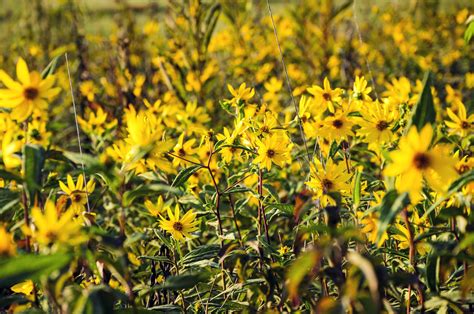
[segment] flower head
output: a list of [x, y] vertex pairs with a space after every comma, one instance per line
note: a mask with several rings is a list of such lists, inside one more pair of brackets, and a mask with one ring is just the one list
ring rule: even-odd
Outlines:
[[53, 201], [47, 201], [43, 213], [39, 207], [34, 207], [32, 210], [32, 217], [36, 228], [32, 236], [41, 244], [46, 245], [60, 244], [73, 245], [81, 243], [87, 240], [87, 237], [82, 234], [81, 229], [82, 225], [80, 220], [74, 220], [75, 212], [71, 209], [67, 210], [60, 216]]
[[52, 88], [55, 81], [54, 76], [49, 75], [46, 79], [42, 79], [40, 73], [35, 71], [30, 72], [24, 59], [20, 58], [17, 63], [16, 70], [17, 77], [19, 81], [15, 81], [6, 73], [0, 69], [0, 80], [5, 85], [6, 89], [0, 89], [0, 107], [11, 108], [12, 110], [11, 114], [13, 119], [21, 122], [27, 119], [32, 113], [34, 109], [46, 109], [50, 100], [60, 92], [60, 88]]
[[314, 85], [308, 88], [308, 92], [313, 95], [315, 100], [318, 104], [322, 104], [331, 112], [335, 112], [335, 103], [338, 103], [341, 99], [342, 89], [338, 88], [332, 89], [329, 81], [326, 76], [324, 80], [323, 87], [318, 86]]
[[74, 215], [80, 215], [84, 210], [87, 203], [87, 199], [88, 195], [94, 191], [95, 187], [95, 182], [91, 179], [85, 186], [84, 178], [82, 174], [80, 174], [77, 179], [77, 181], [75, 184], [73, 178], [69, 175], [67, 175], [67, 185], [60, 181], [59, 180], [59, 185], [63, 192], [67, 194], [71, 203], [70, 209], [76, 214]]
[[420, 200], [420, 194], [423, 184], [423, 178], [437, 192], [445, 192], [457, 174], [455, 168], [456, 160], [450, 156], [444, 147], [440, 146], [430, 147], [433, 136], [433, 130], [430, 124], [427, 124], [419, 133], [415, 126], [410, 129], [407, 135], [400, 140], [399, 149], [390, 153], [390, 157], [393, 161], [385, 169], [385, 175], [392, 176], [398, 176], [397, 189], [400, 192], [408, 192], [410, 196], [411, 201], [415, 203]]
[[253, 164], [259, 164], [263, 167], [266, 167], [269, 171], [273, 163], [281, 167], [286, 163], [290, 162], [291, 158], [290, 154], [292, 145], [289, 142], [288, 137], [280, 132], [266, 137], [263, 141], [257, 140], [258, 152], [258, 156], [254, 159]]
[[196, 215], [191, 209], [187, 212], [180, 218], [180, 212], [179, 205], [176, 205], [174, 214], [170, 208], [167, 208], [168, 220], [161, 216], [160, 225], [164, 230], [169, 232], [175, 240], [181, 241], [187, 238], [192, 238], [190, 233], [195, 231], [199, 222], [196, 219]]

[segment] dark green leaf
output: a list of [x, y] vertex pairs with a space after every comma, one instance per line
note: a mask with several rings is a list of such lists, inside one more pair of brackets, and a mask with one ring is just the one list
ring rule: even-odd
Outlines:
[[188, 266], [193, 263], [207, 259], [212, 259], [218, 257], [218, 255], [220, 250], [220, 246], [216, 244], [210, 244], [208, 245], [203, 245], [198, 247], [190, 252], [184, 256], [182, 261], [184, 265], [188, 265]]
[[37, 255], [24, 255], [3, 260], [0, 260], [0, 288], [8, 288], [15, 284], [23, 281], [27, 279], [35, 280], [44, 275], [48, 275], [52, 272], [61, 268], [68, 264], [71, 259], [70, 255], [60, 254], [56, 254], [45, 256]]
[[23, 148], [23, 171], [25, 179], [26, 184], [26, 188], [29, 196], [30, 204], [34, 203], [36, 194], [41, 190], [42, 180], [42, 170], [44, 166], [45, 156], [45, 152], [43, 148], [37, 145], [26, 144]]
[[420, 96], [417, 103], [413, 108], [411, 117], [408, 123], [406, 131], [408, 131], [412, 126], [416, 126], [418, 130], [421, 130], [426, 124], [430, 123], [434, 123], [436, 119], [436, 113], [434, 105], [433, 97], [431, 91], [432, 82], [431, 73], [427, 72], [425, 75], [423, 82], [423, 88]]
[[194, 165], [180, 171], [173, 181], [171, 185], [173, 187], [178, 187], [183, 185], [189, 178], [192, 175], [197, 171], [203, 167], [199, 165]]
[[437, 254], [431, 253], [427, 255], [426, 262], [426, 280], [428, 288], [433, 292], [438, 292], [439, 272], [440, 261], [440, 257]]
[[404, 207], [408, 206], [409, 202], [408, 193], [402, 193], [399, 196], [395, 190], [390, 190], [392, 191], [387, 192], [383, 199], [379, 209], [380, 213], [379, 226], [377, 234], [377, 243], [378, 243], [389, 226], [394, 220], [396, 216]]
[[9, 180], [7, 181], [13, 180], [17, 182], [17, 183], [21, 183], [23, 180], [21, 177], [15, 174], [14, 174], [2, 169], [0, 169], [0, 178], [2, 178], [5, 180]]

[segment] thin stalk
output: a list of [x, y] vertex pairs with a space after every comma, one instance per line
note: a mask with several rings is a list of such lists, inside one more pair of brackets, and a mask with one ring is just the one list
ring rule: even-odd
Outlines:
[[229, 193], [228, 197], [232, 213], [232, 218], [233, 218], [237, 233], [241, 247], [243, 247], [243, 242], [240, 229], [236, 216], [235, 208], [231, 193], [230, 195]]

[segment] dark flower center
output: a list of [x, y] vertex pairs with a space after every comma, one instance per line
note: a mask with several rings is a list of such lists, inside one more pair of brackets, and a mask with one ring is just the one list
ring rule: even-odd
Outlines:
[[470, 124], [466, 121], [462, 121], [461, 126], [462, 129], [468, 129], [470, 126]]
[[343, 126], [343, 121], [339, 119], [335, 119], [337, 120], [334, 120], [332, 124], [334, 127], [339, 129], [340, 128]]
[[376, 127], [379, 131], [383, 131], [383, 130], [387, 129], [388, 125], [388, 123], [387, 122], [382, 120], [383, 121], [379, 121], [376, 126]]
[[186, 156], [186, 153], [184, 149], [182, 147], [178, 152], [179, 156], [183, 157]]
[[328, 93], [323, 93], [322, 96], [325, 101], [331, 101], [331, 95]]
[[469, 170], [469, 166], [465, 165], [461, 165], [458, 169], [458, 173], [461, 174], [463, 174]]
[[275, 151], [271, 149], [267, 150], [267, 155], [270, 159], [271, 158], [275, 156]]
[[268, 126], [263, 126], [261, 129], [262, 133], [269, 133], [269, 129]]
[[183, 229], [183, 224], [180, 222], [178, 221], [173, 224], [173, 229], [177, 231], [182, 231]]
[[28, 100], [32, 100], [36, 99], [39, 94], [39, 90], [37, 88], [31, 87], [29, 87], [24, 90], [24, 95]]
[[325, 194], [328, 190], [329, 192], [333, 187], [334, 185], [332, 181], [328, 179], [324, 179], [322, 180], [322, 184]]
[[431, 161], [429, 156], [427, 154], [423, 153], [418, 153], [414, 156], [413, 161], [413, 162], [416, 168], [422, 170], [427, 169], [430, 165]]
[[75, 193], [71, 195], [71, 201], [74, 203], [79, 203], [82, 199], [82, 195], [79, 193]]

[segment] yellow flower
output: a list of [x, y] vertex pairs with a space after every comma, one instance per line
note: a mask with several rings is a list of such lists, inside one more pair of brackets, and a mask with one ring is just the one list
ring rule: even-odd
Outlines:
[[368, 239], [371, 243], [375, 244], [379, 247], [388, 239], [388, 235], [385, 231], [378, 243], [377, 240], [377, 236], [379, 228], [379, 214], [374, 211], [369, 213], [365, 213], [360, 211], [357, 212], [357, 217], [360, 221], [363, 226], [361, 232], [366, 235]]
[[195, 145], [196, 139], [191, 139], [185, 142], [184, 141], [184, 133], [179, 137], [178, 142], [174, 148], [174, 155], [176, 156], [173, 160], [173, 164], [175, 167], [179, 165], [186, 166], [190, 163], [185, 160], [187, 160], [195, 162], [199, 162], [199, 160], [195, 157], [194, 156], [197, 152], [195, 148], [193, 148], [194, 143]]
[[420, 194], [423, 184], [423, 177], [427, 182], [436, 192], [445, 192], [456, 175], [455, 166], [456, 161], [440, 146], [429, 148], [433, 137], [433, 129], [429, 123], [419, 133], [415, 126], [410, 129], [407, 135], [400, 140], [399, 149], [390, 153], [390, 157], [393, 162], [384, 169], [384, 174], [388, 176], [399, 176], [397, 182], [397, 190], [400, 192], [408, 192], [413, 203], [418, 202], [421, 198]]
[[372, 90], [372, 88], [368, 86], [368, 83], [366, 79], [362, 76], [363, 77], [356, 76], [356, 78], [353, 87], [353, 93], [352, 95], [355, 100], [364, 102], [368, 101], [372, 101], [371, 97], [369, 95]]
[[170, 161], [166, 158], [166, 154], [172, 148], [173, 142], [163, 139], [163, 127], [159, 122], [154, 115], [146, 114], [143, 110], [137, 113], [134, 107], [130, 106], [125, 115], [126, 120], [128, 135], [125, 141], [127, 145], [123, 143], [118, 143], [112, 147], [115, 153], [111, 154], [123, 161], [126, 165], [126, 170], [133, 170], [137, 173], [145, 173], [148, 169], [154, 171], [158, 169], [163, 171], [172, 173], [174, 170]]
[[390, 100], [397, 105], [404, 104], [413, 105], [417, 99], [411, 95], [411, 90], [412, 92], [410, 81], [406, 77], [402, 77], [398, 79], [392, 79], [391, 83], [385, 83], [387, 90], [383, 95], [392, 99]]
[[290, 154], [292, 146], [289, 141], [288, 137], [285, 135], [277, 133], [272, 135], [265, 137], [263, 141], [257, 139], [256, 141], [258, 148], [258, 155], [253, 161], [254, 164], [258, 164], [263, 167], [267, 167], [267, 170], [271, 170], [272, 163], [282, 167], [287, 163], [291, 161], [291, 157]]
[[376, 102], [365, 108], [361, 111], [362, 117], [359, 121], [360, 129], [356, 130], [359, 136], [365, 137], [366, 141], [369, 144], [369, 148], [377, 148], [381, 145], [390, 142], [393, 137], [393, 132], [391, 131], [395, 122], [396, 112], [390, 109], [388, 104], [376, 101]]
[[445, 123], [450, 129], [450, 133], [458, 134], [459, 136], [463, 137], [467, 135], [472, 135], [473, 128], [474, 124], [474, 114], [467, 116], [466, 108], [463, 103], [459, 101], [457, 104], [457, 115], [449, 108], [447, 108], [447, 113], [451, 121], [445, 121]]
[[70, 209], [75, 215], [80, 215], [85, 209], [85, 204], [87, 204], [87, 199], [88, 195], [94, 191], [95, 187], [95, 183], [93, 179], [90, 179], [86, 186], [84, 183], [84, 178], [82, 174], [80, 174], [75, 185], [73, 179], [70, 175], [67, 175], [67, 185], [60, 181], [59, 180], [59, 185], [63, 192], [67, 194], [71, 202]]
[[32, 301], [34, 300], [34, 296], [33, 292], [34, 288], [34, 284], [33, 281], [29, 280], [27, 280], [16, 284], [10, 288], [13, 292], [18, 293], [24, 294], [28, 299]]
[[282, 256], [283, 256], [291, 251], [291, 248], [287, 246], [281, 245], [279, 249], [277, 250], [281, 257]]
[[35, 108], [40, 109], [46, 109], [50, 100], [60, 92], [60, 88], [52, 88], [55, 80], [54, 76], [50, 75], [46, 79], [42, 79], [40, 73], [36, 72], [29, 72], [26, 62], [21, 58], [17, 61], [16, 72], [19, 82], [15, 81], [7, 74], [2, 70], [0, 70], [0, 79], [7, 89], [0, 89], [0, 107], [11, 108], [12, 110], [11, 115], [13, 119], [21, 122], [27, 119], [31, 114]]
[[178, 205], [176, 205], [174, 215], [170, 208], [167, 209], [168, 217], [169, 219], [167, 220], [161, 216], [160, 225], [164, 230], [169, 232], [176, 240], [181, 241], [186, 238], [190, 238], [192, 237], [190, 233], [197, 230], [198, 221], [196, 221], [196, 214], [191, 210], [185, 213], [185, 215], [180, 218], [180, 210]]
[[[219, 141], [223, 140], [225, 145], [238, 145], [239, 143], [238, 138], [246, 128], [244, 125], [242, 120], [235, 123], [235, 127], [231, 134], [228, 128], [224, 127], [223, 134], [219, 134], [216, 136]], [[220, 155], [222, 156], [222, 160], [226, 163], [230, 163], [233, 160], [243, 162], [242, 154], [243, 150], [235, 147], [224, 146], [220, 151]]]
[[255, 91], [254, 89], [249, 87], [249, 88], [246, 87], [246, 83], [242, 83], [237, 90], [233, 88], [229, 83], [227, 86], [228, 88], [233, 97], [232, 102], [234, 103], [238, 103], [242, 101], [246, 101], [250, 99], [255, 95]]
[[6, 169], [11, 169], [19, 167], [21, 164], [21, 158], [19, 154], [18, 154], [21, 150], [23, 144], [21, 140], [17, 140], [15, 134], [11, 130], [6, 132], [3, 136], [2, 145], [2, 158]]
[[160, 195], [157, 200], [156, 204], [152, 203], [150, 200], [146, 200], [144, 205], [150, 213], [150, 214], [154, 216], [158, 216], [169, 208], [169, 206], [165, 205], [164, 201], [162, 196]]
[[41, 244], [45, 245], [60, 244], [75, 245], [84, 242], [88, 238], [81, 233], [81, 221], [72, 219], [75, 215], [74, 211], [70, 209], [65, 211], [60, 217], [53, 201], [48, 200], [45, 205], [44, 215], [39, 207], [34, 207], [32, 210], [32, 217], [36, 228], [33, 234], [34, 238]]
[[324, 105], [331, 113], [335, 112], [335, 103], [338, 103], [341, 99], [342, 89], [339, 88], [331, 89], [330, 83], [327, 77], [324, 79], [323, 88], [319, 86], [314, 85], [307, 89], [309, 93], [313, 95], [317, 103]]
[[[399, 232], [399, 234], [395, 234], [390, 237], [400, 242], [398, 244], [398, 249], [408, 249], [410, 246], [410, 235], [408, 229], [404, 226], [396, 222], [395, 226], [396, 228]], [[416, 249], [418, 254], [423, 256], [424, 255], [429, 251], [429, 247], [426, 243], [420, 242], [422, 243], [416, 243]]]
[[16, 246], [13, 240], [13, 236], [9, 233], [7, 231], [4, 226], [0, 226], [0, 257], [5, 256], [12, 256], [16, 254]]
[[88, 119], [86, 120], [79, 116], [78, 118], [78, 122], [81, 127], [86, 133], [90, 134], [101, 135], [107, 130], [111, 129], [117, 125], [117, 121], [118, 120], [114, 119], [109, 122], [107, 120], [108, 115], [101, 107], [97, 107], [96, 111], [92, 110], [89, 110], [88, 115]]
[[87, 100], [91, 102], [94, 101], [95, 97], [95, 95], [98, 91], [98, 89], [95, 85], [93, 81], [89, 80], [82, 82], [79, 87], [79, 89], [82, 95], [85, 96], [86, 96]]
[[334, 192], [337, 192], [343, 194], [348, 191], [350, 191], [350, 185], [348, 182], [350, 179], [350, 175], [343, 164], [336, 164], [329, 158], [324, 168], [319, 160], [315, 159], [314, 163], [310, 170], [310, 180], [306, 184], [314, 193], [314, 198], [319, 199], [323, 207], [325, 207], [330, 204], [334, 204], [334, 200], [327, 194]]
[[346, 141], [349, 137], [354, 135], [352, 128], [354, 125], [353, 118], [348, 115], [348, 111], [337, 110], [333, 116], [329, 116], [322, 121], [323, 123], [319, 131], [321, 136], [331, 141], [335, 140], [338, 141], [346, 139]]

